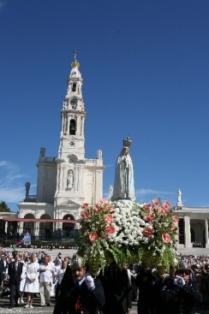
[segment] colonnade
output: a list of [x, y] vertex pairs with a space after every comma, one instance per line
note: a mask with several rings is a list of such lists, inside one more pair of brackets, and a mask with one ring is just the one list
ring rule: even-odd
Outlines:
[[[189, 216], [184, 216], [184, 228], [185, 248], [190, 248], [192, 247], [191, 234], [191, 217]], [[201, 219], [201, 221], [204, 221], [205, 239], [205, 247], [208, 248], [209, 248], [209, 239], [208, 222], [208, 218], [204, 218], [206, 219]]]

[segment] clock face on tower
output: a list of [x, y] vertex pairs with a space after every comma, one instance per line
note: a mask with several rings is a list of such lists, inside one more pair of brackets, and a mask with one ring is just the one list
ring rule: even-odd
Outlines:
[[74, 108], [74, 111], [77, 107], [77, 105], [78, 101], [76, 97], [73, 97], [71, 101], [70, 102], [73, 110]]

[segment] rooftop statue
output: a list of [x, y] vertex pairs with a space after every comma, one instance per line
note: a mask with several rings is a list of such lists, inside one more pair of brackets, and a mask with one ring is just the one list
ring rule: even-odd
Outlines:
[[179, 189], [177, 193], [177, 208], [182, 209], [183, 207], [182, 197], [182, 193], [180, 189]]
[[131, 158], [129, 154], [129, 148], [131, 144], [132, 140], [128, 137], [124, 139], [123, 140], [123, 147], [120, 153], [117, 158], [116, 163], [115, 176], [113, 194], [112, 199], [113, 201], [118, 200], [123, 200], [125, 199], [134, 201], [135, 199], [134, 178], [133, 166]]

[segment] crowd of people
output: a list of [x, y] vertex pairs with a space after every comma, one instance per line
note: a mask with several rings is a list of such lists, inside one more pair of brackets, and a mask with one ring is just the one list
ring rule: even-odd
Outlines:
[[108, 267], [101, 271], [91, 271], [92, 267], [84, 263], [82, 258], [76, 255], [71, 258], [66, 256], [64, 258], [60, 252], [53, 261], [51, 256], [43, 252], [34, 253], [13, 251], [13, 252], [2, 251], [0, 254], [0, 285], [3, 296], [7, 290], [10, 303], [10, 307], [23, 306], [26, 308], [33, 308], [33, 304], [34, 296], [40, 297], [40, 306], [50, 306], [53, 297], [54, 309], [54, 314], [96, 314], [100, 313], [105, 314], [126, 314], [130, 312], [134, 300], [137, 305], [138, 314], [190, 314], [196, 308], [202, 307], [209, 308], [209, 257], [205, 256], [180, 256], [178, 265], [176, 269], [171, 268], [169, 273], [159, 274], [156, 269], [145, 269], [141, 264], [129, 265], [125, 264], [119, 267], [113, 259]]
[[[23, 305], [27, 308], [33, 308], [33, 299], [34, 295], [40, 295], [40, 306], [50, 306], [50, 298], [54, 296], [55, 286], [60, 281], [65, 270], [70, 261], [70, 257], [64, 257], [63, 260], [60, 253], [53, 262], [51, 256], [43, 252], [34, 253], [30, 253], [27, 251], [23, 252], [12, 251], [14, 252], [5, 251], [0, 253], [0, 281], [1, 293], [3, 296], [9, 294], [10, 300], [10, 307], [14, 307]], [[23, 299], [27, 295], [27, 301]]]

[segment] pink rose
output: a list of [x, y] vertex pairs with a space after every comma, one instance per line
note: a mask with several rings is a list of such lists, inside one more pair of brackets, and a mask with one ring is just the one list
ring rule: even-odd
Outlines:
[[113, 218], [111, 214], [106, 215], [104, 216], [104, 220], [109, 223], [111, 223], [113, 220]]
[[80, 215], [83, 220], [84, 220], [88, 219], [89, 216], [87, 212], [85, 211], [81, 211]]
[[114, 226], [107, 226], [105, 227], [105, 231], [107, 234], [111, 234], [115, 232], [115, 230]]
[[84, 209], [88, 207], [88, 203], [84, 203], [82, 206], [83, 209], [84, 207]]
[[171, 238], [169, 234], [167, 233], [163, 233], [162, 235], [162, 239], [165, 244], [167, 244], [171, 242]]
[[94, 212], [97, 212], [101, 209], [96, 206], [92, 208], [93, 213]]
[[160, 199], [153, 199], [151, 203], [153, 207], [157, 207], [160, 206], [161, 202], [160, 203]]
[[97, 233], [95, 232], [90, 232], [89, 235], [89, 240], [91, 241], [95, 241], [97, 238]]
[[145, 204], [144, 203], [143, 208], [145, 212], [150, 212], [151, 210], [151, 205], [149, 204]]
[[153, 235], [153, 230], [152, 226], [148, 226], [144, 228], [143, 233], [144, 236], [149, 238], [150, 237]]
[[166, 209], [168, 211], [171, 207], [171, 206], [169, 202], [166, 201], [162, 203], [162, 208]]
[[161, 207], [157, 209], [158, 213], [164, 216], [166, 216], [168, 214], [168, 210], [162, 207]]
[[172, 221], [175, 226], [177, 226], [179, 221], [179, 220], [178, 216], [174, 215], [172, 217]]
[[144, 220], [147, 222], [153, 221], [154, 219], [154, 215], [150, 214], [144, 216]]

